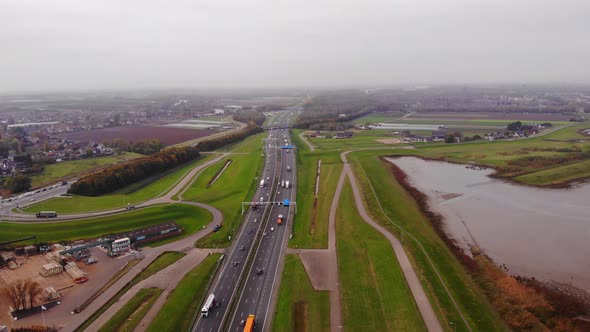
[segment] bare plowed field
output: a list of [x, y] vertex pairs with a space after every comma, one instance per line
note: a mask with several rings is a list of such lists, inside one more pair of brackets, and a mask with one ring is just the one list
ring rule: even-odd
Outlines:
[[121, 127], [116, 127], [69, 133], [65, 133], [64, 137], [74, 140], [84, 142], [88, 142], [92, 141], [97, 142], [109, 141], [116, 138], [134, 142], [146, 139], [156, 138], [160, 139], [163, 144], [167, 146], [172, 145], [191, 140], [210, 135], [216, 132], [215, 130], [204, 130], [177, 128], [162, 127], [156, 126], [123, 126]]

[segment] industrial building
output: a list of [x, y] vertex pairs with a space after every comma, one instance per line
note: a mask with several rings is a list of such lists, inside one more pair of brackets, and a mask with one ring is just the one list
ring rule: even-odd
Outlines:
[[120, 239], [128, 238], [133, 245], [136, 246], [147, 242], [159, 240], [178, 235], [182, 232], [180, 226], [173, 221], [169, 221], [164, 223], [144, 228], [120, 233], [108, 236], [116, 241], [112, 243], [114, 248], [115, 242]]

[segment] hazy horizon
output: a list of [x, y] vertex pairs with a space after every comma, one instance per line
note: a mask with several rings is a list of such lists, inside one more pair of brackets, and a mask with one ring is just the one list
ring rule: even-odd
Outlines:
[[90, 3], [70, 1], [13, 1], [0, 3], [0, 39], [3, 49], [0, 65], [0, 93], [34, 91], [140, 89], [175, 89], [302, 88], [380, 86], [425, 84], [590, 84], [590, 40], [586, 37], [590, 27], [590, 3], [581, 0], [549, 1], [522, 0], [517, 3], [506, 1], [428, 0], [405, 1], [278, 1], [267, 5], [262, 1], [241, 2], [237, 1], [127, 1], [123, 3], [108, 1]]

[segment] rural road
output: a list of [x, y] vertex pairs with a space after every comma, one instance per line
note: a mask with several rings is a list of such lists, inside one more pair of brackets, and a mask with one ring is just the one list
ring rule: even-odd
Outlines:
[[[231, 153], [223, 153], [215, 158], [195, 167], [170, 187], [165, 190], [161, 196], [157, 197], [136, 205], [136, 208], [142, 208], [158, 204], [169, 203], [178, 203], [195, 205], [206, 209], [213, 213], [217, 210], [205, 204], [181, 201], [176, 201], [172, 199], [175, 195], [183, 193], [188, 189], [187, 184], [191, 183], [199, 173], [208, 167], [218, 162], [229, 155]], [[92, 212], [73, 214], [61, 215], [56, 218], [48, 220], [40, 221], [31, 214], [10, 212], [4, 219], [16, 222], [26, 222], [35, 221], [36, 223], [43, 222], [51, 222], [51, 223], [68, 221], [74, 219], [81, 219], [121, 213], [130, 211], [125, 208], [116, 209]]]
[[310, 151], [314, 151], [315, 149], [315, 147], [304, 137], [304, 133], [303, 132], [299, 134], [299, 136], [304, 143], [309, 147]]
[[73, 316], [72, 319], [67, 322], [62, 330], [63, 332], [73, 331], [79, 326], [95, 312], [99, 309], [112, 297], [160, 255], [167, 251], [177, 251], [194, 247], [195, 242], [199, 240], [213, 231], [213, 225], [223, 222], [223, 215], [217, 210], [213, 208], [215, 212], [212, 221], [208, 226], [193, 234], [177, 241], [153, 248], [145, 248], [143, 252], [145, 256], [142, 260], [125, 274], [110, 287], [105, 291], [96, 299], [82, 312]]
[[[341, 154], [341, 158], [343, 163], [343, 168], [334, 199], [339, 199], [345, 178], [345, 175], [349, 179], [353, 192], [356, 206], [359, 213], [364, 220], [388, 239], [393, 249], [411, 292], [428, 331], [444, 331], [418, 277], [400, 241], [391, 233], [371, 218], [367, 212], [363, 203], [359, 187], [353, 172], [347, 160], [346, 156], [350, 151], [346, 151]], [[333, 214], [331, 209], [330, 214], [330, 223], [332, 223]]]

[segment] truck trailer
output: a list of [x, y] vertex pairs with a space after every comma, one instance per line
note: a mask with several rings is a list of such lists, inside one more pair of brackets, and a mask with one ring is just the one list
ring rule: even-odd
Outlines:
[[204, 317], [208, 317], [209, 314], [215, 304], [215, 296], [214, 294], [210, 294], [203, 306], [201, 312], [201, 316]]

